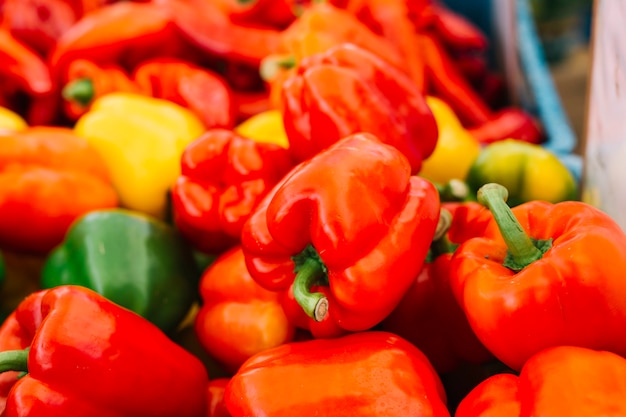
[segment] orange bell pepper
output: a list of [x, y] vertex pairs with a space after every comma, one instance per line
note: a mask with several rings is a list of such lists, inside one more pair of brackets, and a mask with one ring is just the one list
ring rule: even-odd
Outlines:
[[248, 359], [255, 354], [291, 341], [294, 336], [295, 328], [289, 321], [279, 302], [279, 294], [265, 289], [254, 281], [247, 270], [241, 247], [237, 246], [222, 254], [204, 273], [200, 282], [200, 292], [203, 302], [195, 320], [195, 330], [199, 341], [208, 353], [222, 364], [227, 371], [234, 372]]
[[274, 417], [348, 416], [388, 417], [413, 416], [450, 417], [446, 405], [446, 396], [441, 381], [423, 353], [405, 340], [388, 332], [372, 331], [352, 334], [338, 338], [289, 343], [258, 354], [247, 361], [231, 379], [226, 388], [225, 401], [229, 412], [235, 417], [251, 417], [270, 416]]
[[118, 203], [117, 195], [111, 184], [106, 166], [97, 151], [84, 139], [76, 135], [69, 128], [55, 127], [32, 127], [24, 131], [0, 133], [0, 223], [0, 248], [21, 252], [44, 254], [60, 243], [71, 223], [82, 214], [95, 209], [115, 207]]
[[457, 408], [455, 417], [510, 417], [533, 416], [558, 417], [619, 416], [626, 415], [626, 383], [626, 358], [609, 352], [569, 346], [560, 346], [543, 350], [532, 357], [526, 362], [518, 376], [510, 373], [491, 376], [473, 389], [461, 402]]
[[507, 190], [499, 184], [487, 184], [478, 191], [478, 201], [489, 207], [493, 217], [482, 236], [467, 240], [455, 251], [451, 263], [451, 286], [474, 331], [483, 344], [503, 363], [518, 371], [532, 355], [545, 348], [561, 345], [570, 345], [611, 351], [626, 356], [626, 340], [623, 336], [623, 330], [626, 326], [626, 281], [623, 274], [626, 269], [626, 236], [618, 224], [606, 214], [584, 202], [570, 201], [553, 204], [542, 201], [532, 201], [509, 209], [506, 203]]

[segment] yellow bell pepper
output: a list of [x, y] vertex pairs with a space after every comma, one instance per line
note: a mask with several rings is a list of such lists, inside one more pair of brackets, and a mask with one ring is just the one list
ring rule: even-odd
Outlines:
[[167, 193], [180, 174], [180, 158], [187, 145], [206, 131], [201, 121], [190, 111], [170, 101], [129, 93], [112, 93], [101, 97], [94, 102], [89, 111], [78, 120], [75, 127], [76, 133], [86, 139], [99, 151], [108, 167], [114, 185], [120, 198], [120, 204], [124, 207], [149, 214], [159, 218], [165, 218], [167, 203]]
[[262, 143], [273, 143], [285, 148], [289, 148], [289, 144], [283, 123], [282, 115], [279, 110], [267, 110], [251, 117], [243, 122], [235, 128], [236, 133]]
[[433, 154], [423, 162], [420, 175], [433, 181], [444, 184], [454, 179], [464, 180], [472, 164], [479, 154], [482, 146], [461, 124], [451, 107], [440, 99], [428, 95], [426, 100], [436, 120], [439, 132], [437, 144]]
[[26, 121], [19, 115], [11, 110], [7, 108], [0, 106], [0, 131], [4, 130], [11, 131], [21, 131], [25, 130], [28, 126]]

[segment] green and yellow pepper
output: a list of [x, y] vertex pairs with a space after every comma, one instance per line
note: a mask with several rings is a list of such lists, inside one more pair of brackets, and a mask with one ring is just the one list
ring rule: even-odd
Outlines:
[[186, 146], [204, 132], [205, 128], [201, 121], [190, 111], [170, 101], [143, 96], [136, 94], [119, 92], [106, 95], [96, 100], [89, 111], [78, 120], [75, 129], [76, 133], [85, 138], [99, 151], [109, 169], [113, 184], [119, 194], [121, 205], [126, 208], [146, 213], [161, 218], [166, 217], [167, 193], [180, 174], [180, 158]]
[[166, 332], [173, 330], [183, 319], [189, 310], [195, 298], [197, 284], [200, 273], [197, 269], [191, 249], [178, 232], [171, 226], [144, 214], [119, 209], [94, 211], [78, 219], [70, 228], [63, 243], [50, 254], [43, 267], [41, 284], [44, 289], [69, 284], [87, 287], [144, 317]]
[[484, 147], [470, 168], [466, 180], [471, 189], [475, 192], [483, 185], [489, 183], [497, 183], [506, 187], [509, 193], [508, 204], [513, 206], [534, 200], [542, 200], [553, 203], [569, 200], [576, 200], [577, 192], [577, 183], [571, 172], [553, 153], [539, 145], [515, 139], [507, 139], [502, 141], [495, 142]]

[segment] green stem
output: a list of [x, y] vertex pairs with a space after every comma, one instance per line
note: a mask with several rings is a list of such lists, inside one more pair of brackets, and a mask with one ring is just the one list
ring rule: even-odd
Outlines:
[[296, 60], [294, 56], [288, 55], [270, 55], [262, 60], [259, 70], [260, 75], [263, 80], [268, 82], [273, 80], [277, 76], [280, 71], [290, 69], [296, 66]]
[[444, 184], [436, 184], [436, 186], [440, 195], [440, 200], [443, 202], [462, 202], [471, 200], [470, 195], [470, 189], [468, 185], [463, 181], [458, 179], [452, 179]]
[[441, 208], [440, 215], [436, 230], [430, 247], [432, 257], [432, 261], [442, 254], [450, 253], [454, 251], [455, 247], [450, 241], [447, 236], [447, 234], [452, 222], [452, 215], [446, 208]]
[[83, 106], [88, 106], [94, 98], [95, 92], [93, 82], [90, 78], [81, 78], [72, 81], [65, 86], [62, 91], [62, 95], [65, 100], [76, 102]]
[[504, 264], [512, 270], [518, 271], [529, 265], [535, 261], [541, 258], [551, 243], [551, 241], [533, 241], [526, 233], [506, 202], [508, 195], [508, 190], [500, 184], [491, 183], [483, 185], [479, 190], [477, 194], [478, 202], [488, 207], [494, 217], [503, 238], [508, 248], [509, 255]]
[[12, 350], [0, 352], [0, 373], [9, 371], [28, 372], [28, 360], [29, 349], [28, 348], [21, 350]]
[[323, 266], [315, 258], [308, 258], [299, 267], [293, 286], [293, 292], [296, 300], [308, 316], [319, 322], [325, 318], [328, 310], [328, 300], [324, 294], [319, 292], [313, 293], [310, 290], [311, 286], [316, 284], [324, 274]]

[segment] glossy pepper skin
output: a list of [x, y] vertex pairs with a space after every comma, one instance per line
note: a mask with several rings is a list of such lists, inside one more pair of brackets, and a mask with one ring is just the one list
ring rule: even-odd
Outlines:
[[322, 339], [286, 344], [259, 354], [247, 361], [231, 379], [226, 388], [225, 399], [228, 410], [234, 417], [271, 415], [276, 417], [297, 415], [305, 417], [321, 415], [348, 416], [388, 416], [417, 415], [439, 417], [450, 416], [446, 407], [446, 396], [439, 378], [425, 356], [415, 347], [401, 338], [386, 332], [371, 331], [354, 334], [334, 339]]
[[[0, 363], [7, 366], [7, 355], [20, 354], [18, 362], [2, 370], [28, 371], [27, 375], [16, 380], [16, 372], [8, 373], [13, 379], [2, 415], [6, 417], [43, 415], [52, 416], [68, 415], [77, 416], [177, 416], [200, 417], [206, 414], [208, 377], [203, 364], [194, 356], [172, 341], [156, 327], [136, 314], [115, 304], [89, 289], [77, 286], [64, 286], [33, 293], [21, 303], [0, 329], [0, 339], [12, 338], [21, 351], [0, 351]], [[92, 389], [95, 383], [99, 389]]]
[[35, 254], [45, 254], [61, 242], [71, 223], [82, 214], [98, 209], [117, 207], [118, 197], [113, 187], [105, 164], [95, 148], [67, 127], [29, 127], [21, 132], [0, 132], [0, 219], [0, 247], [7, 250]]
[[76, 59], [69, 64], [64, 80], [64, 86], [62, 92], [64, 113], [70, 120], [75, 121], [81, 116], [89, 110], [92, 102], [105, 95], [112, 92], [125, 92], [140, 93], [140, 88], [128, 75], [124, 69], [117, 65], [113, 64], [107, 64], [99, 65], [92, 61], [85, 59]]
[[509, 195], [507, 203], [512, 206], [535, 200], [542, 200], [552, 203], [577, 199], [578, 188], [574, 176], [556, 155], [541, 146], [514, 139], [509, 139], [486, 145], [480, 152], [469, 168], [466, 181], [469, 186], [475, 193], [482, 185], [493, 182], [498, 183], [506, 187]]
[[154, 0], [153, 3], [168, 10], [176, 28], [186, 41], [194, 45], [208, 55], [247, 65], [253, 68], [258, 68], [262, 59], [273, 52], [278, 44], [280, 31], [273, 28], [256, 25], [233, 22], [227, 13], [223, 10], [214, 1], [196, 0]]
[[[14, 37], [5, 28], [0, 28], [0, 105], [8, 107], [22, 115], [27, 119], [28, 123], [35, 125], [50, 124], [55, 120], [57, 110], [55, 99], [56, 84], [46, 63], [36, 52]], [[27, 98], [27, 102], [23, 107], [17, 108], [15, 97], [22, 94]]]
[[195, 320], [195, 331], [199, 341], [211, 356], [224, 365], [227, 370], [233, 373], [248, 359], [255, 354], [291, 341], [294, 337], [295, 327], [289, 321], [279, 302], [279, 294], [265, 289], [254, 281], [247, 270], [241, 247], [237, 246], [224, 253], [204, 272], [199, 285], [202, 304]]
[[593, 416], [616, 416], [626, 414], [626, 388], [623, 382], [626, 377], [626, 359], [613, 353], [572, 346], [560, 346], [546, 349], [536, 354], [527, 361], [518, 376], [511, 374], [499, 374], [491, 377], [481, 383], [468, 394], [458, 406], [455, 417], [519, 417], [526, 415], [551, 417], [570, 416], [574, 417]]
[[479, 190], [478, 201], [489, 207], [494, 217], [487, 227], [483, 236], [467, 240], [455, 251], [451, 263], [451, 286], [474, 331], [483, 344], [501, 361], [514, 370], [520, 370], [525, 361], [540, 350], [551, 346], [570, 345], [611, 351], [622, 355], [626, 354], [626, 342], [620, 333], [626, 322], [626, 282], [623, 278], [623, 272], [626, 267], [626, 236], [614, 220], [599, 210], [585, 203], [576, 201], [553, 204], [540, 201], [532, 201], [510, 209], [506, 204], [506, 189], [496, 184], [487, 184]]
[[282, 112], [291, 151], [300, 162], [311, 157], [340, 139], [354, 133], [365, 132], [373, 134], [386, 143], [395, 147], [408, 159], [413, 173], [419, 172], [423, 160], [432, 154], [435, 148], [438, 134], [436, 121], [421, 92], [407, 76], [370, 52], [350, 44], [341, 44], [323, 53], [310, 56], [298, 64], [297, 73], [285, 81], [282, 92]]
[[[295, 297], [312, 320], [332, 319], [343, 329], [351, 331], [366, 330], [382, 321], [396, 306], [420, 269], [435, 231], [439, 216], [439, 195], [432, 183], [413, 175], [408, 161], [396, 148], [382, 143], [373, 135], [364, 133], [347, 136], [309, 160], [297, 165], [263, 200], [246, 223], [242, 232], [242, 244], [248, 268], [253, 278], [263, 286], [274, 291], [287, 292], [293, 284]], [[312, 285], [330, 286], [327, 294], [309, 292]]]
[[196, 269], [192, 252], [188, 244], [174, 228], [149, 216], [125, 210], [117, 209], [93, 211], [77, 219], [69, 229], [62, 244], [53, 250], [43, 266], [41, 284], [42, 288], [50, 288], [62, 285], [79, 285], [92, 289], [114, 302], [133, 311], [156, 325], [165, 332], [171, 332], [178, 326], [189, 310], [195, 298], [198, 277], [200, 273]]
[[175, 58], [156, 58], [142, 63], [136, 68], [133, 74], [133, 79], [142, 91], [149, 96], [171, 101], [192, 111], [202, 121], [206, 128], [232, 128], [235, 123], [235, 103], [231, 89], [225, 80], [215, 72], [201, 67], [190, 62]]
[[74, 131], [89, 142], [102, 155], [120, 199], [120, 205], [126, 208], [149, 214], [161, 219], [165, 218], [167, 207], [167, 194], [180, 174], [180, 158], [186, 146], [201, 135], [206, 129], [200, 120], [189, 110], [169, 101], [131, 93], [116, 92], [105, 95], [94, 102], [89, 112], [85, 113], [76, 123]]
[[180, 231], [197, 249], [206, 253], [218, 253], [238, 243], [243, 225], [259, 202], [271, 189], [292, 167], [294, 163], [288, 151], [278, 145], [258, 142], [241, 136], [228, 129], [211, 129], [192, 142], [185, 149], [180, 160], [181, 174], [176, 180], [171, 193], [175, 224]]
[[445, 235], [433, 242], [430, 251], [430, 257], [397, 307], [381, 324], [381, 329], [397, 334], [412, 343], [424, 353], [439, 373], [451, 372], [464, 362], [479, 364], [490, 360], [494, 357], [479, 341], [471, 328], [463, 311], [456, 300], [450, 284], [450, 262], [456, 246], [473, 237], [481, 236], [491, 218], [490, 210], [477, 203], [443, 203], [442, 208], [450, 213], [451, 222]]
[[40, 56], [46, 56], [53, 47], [60, 36], [87, 13], [105, 5], [107, 0], [3, 0], [2, 5], [1, 25], [9, 29], [12, 34], [33, 49], [37, 51]]
[[117, 64], [129, 71], [147, 59], [160, 56], [185, 56], [187, 45], [177, 29], [170, 11], [165, 7], [154, 2], [115, 2], [92, 12], [82, 18], [59, 37], [49, 56], [49, 61], [53, 74], [60, 76], [65, 73], [69, 64], [76, 59], [87, 59], [98, 64]]

